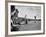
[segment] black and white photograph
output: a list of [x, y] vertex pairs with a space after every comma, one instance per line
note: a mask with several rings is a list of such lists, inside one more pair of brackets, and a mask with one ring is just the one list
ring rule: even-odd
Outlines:
[[8, 28], [9, 34], [21, 34], [34, 33], [39, 33], [43, 32], [43, 5], [41, 4], [28, 4], [24, 3], [26, 4], [22, 3], [8, 3]]
[[34, 30], [40, 30], [41, 28], [41, 7], [39, 6], [35, 7], [37, 6], [16, 6], [18, 5], [14, 6], [16, 5], [11, 5], [11, 28], [12, 26], [11, 31], [21, 31]]

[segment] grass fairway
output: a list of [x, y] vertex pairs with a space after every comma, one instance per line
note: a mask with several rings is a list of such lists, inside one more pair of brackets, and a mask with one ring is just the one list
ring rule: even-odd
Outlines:
[[28, 24], [20, 25], [20, 26], [19, 30], [22, 31], [34, 30], [40, 30], [41, 28], [41, 21], [35, 21], [37, 22], [33, 21], [28, 21]]

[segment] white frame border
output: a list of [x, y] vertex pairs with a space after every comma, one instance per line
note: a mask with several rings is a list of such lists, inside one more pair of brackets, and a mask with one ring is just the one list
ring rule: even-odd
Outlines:
[[[30, 34], [39, 33], [43, 33], [43, 5], [41, 4], [31, 4], [19, 3], [13, 3], [9, 2], [8, 5], [8, 35], [12, 35], [16, 34], [14, 35], [19, 34]], [[11, 17], [10, 19], [10, 5], [21, 5], [28, 6], [26, 5], [31, 6], [41, 6], [41, 30], [29, 31], [23, 31], [11, 32], [10, 27], [11, 29], [10, 21]]]

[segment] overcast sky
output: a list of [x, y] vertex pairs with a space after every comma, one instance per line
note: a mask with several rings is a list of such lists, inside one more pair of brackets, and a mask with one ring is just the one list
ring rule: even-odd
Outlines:
[[25, 15], [27, 15], [26, 18], [34, 19], [34, 16], [36, 16], [38, 20], [39, 19], [41, 18], [41, 7], [39, 6], [15, 6], [16, 10], [17, 8], [19, 12], [18, 17], [25, 17]]

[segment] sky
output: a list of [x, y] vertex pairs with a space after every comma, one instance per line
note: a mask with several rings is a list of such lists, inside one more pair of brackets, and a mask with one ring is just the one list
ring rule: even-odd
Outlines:
[[34, 19], [34, 16], [36, 16], [36, 19], [40, 19], [41, 17], [41, 6], [20, 6], [16, 5], [15, 8], [18, 9], [19, 13], [18, 12], [18, 17], [21, 17], [25, 18], [25, 14], [26, 16], [26, 18], [33, 19]]

